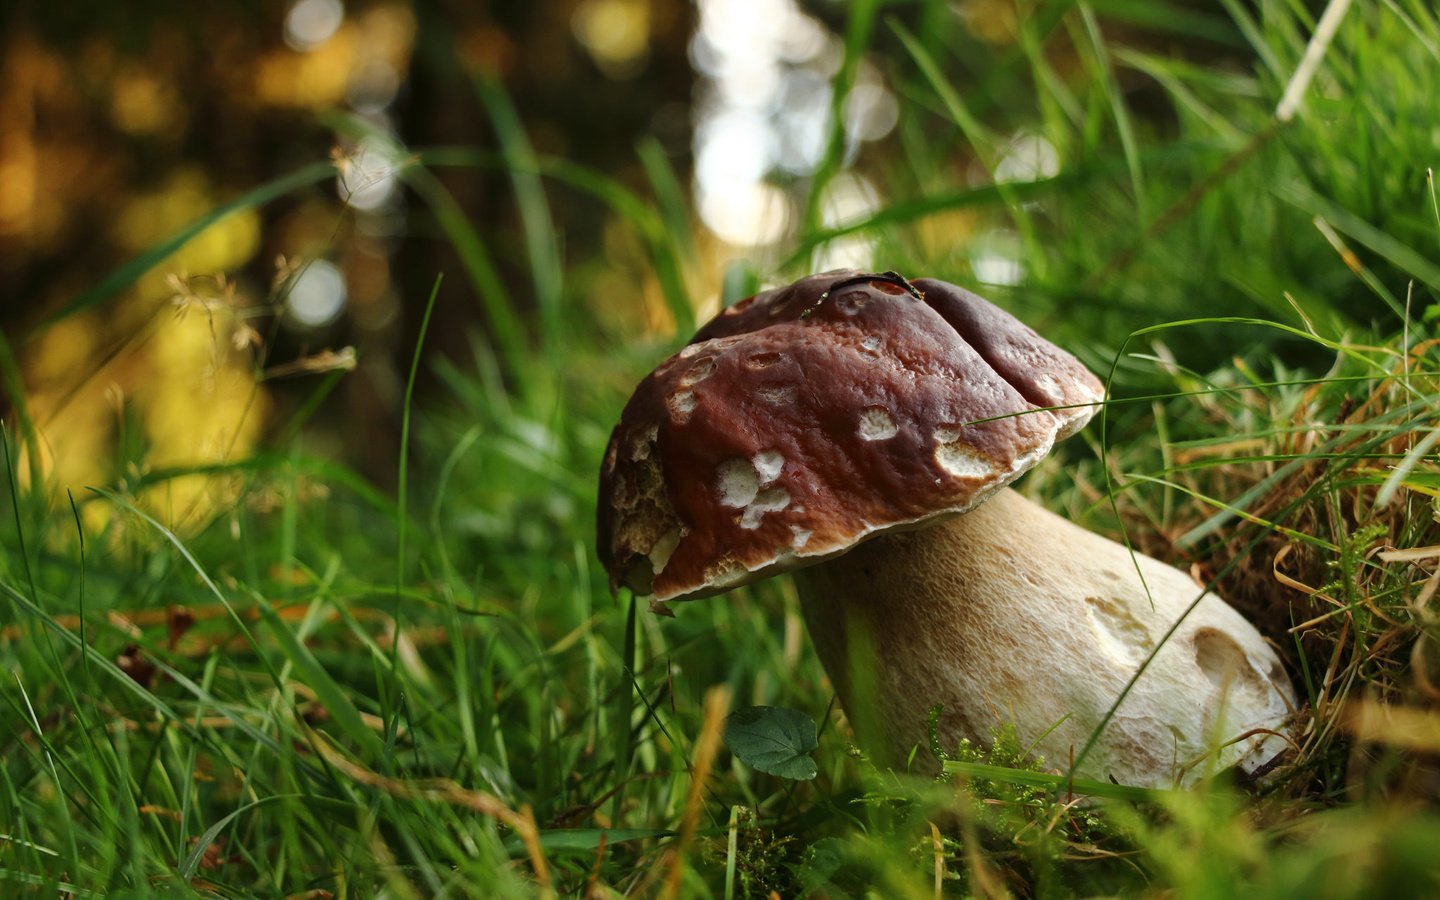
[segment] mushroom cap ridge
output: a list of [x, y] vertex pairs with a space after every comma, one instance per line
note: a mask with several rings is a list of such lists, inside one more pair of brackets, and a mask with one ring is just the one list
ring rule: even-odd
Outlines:
[[882, 531], [922, 527], [937, 517], [963, 513], [1024, 473], [1088, 420], [1104, 388], [1083, 365], [1008, 314], [966, 290], [942, 282], [845, 270], [816, 275], [742, 301], [721, 313], [638, 385], [610, 439], [601, 472], [597, 522], [598, 552], [613, 584], [662, 600], [704, 597], [792, 567], [823, 561]]

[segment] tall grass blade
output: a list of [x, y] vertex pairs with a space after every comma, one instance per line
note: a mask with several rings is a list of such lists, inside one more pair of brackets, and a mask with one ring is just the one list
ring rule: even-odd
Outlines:
[[564, 321], [562, 308], [564, 264], [557, 231], [540, 179], [538, 160], [512, 102], [497, 80], [482, 76], [476, 80], [477, 90], [498, 137], [505, 169], [509, 174], [519, 211], [540, 320], [540, 331], [546, 346], [554, 351], [562, 337], [561, 331]]
[[100, 282], [45, 318], [31, 336], [46, 326], [100, 305], [132, 285], [143, 275], [157, 266], [191, 240], [213, 225], [238, 212], [259, 207], [299, 189], [335, 176], [334, 165], [329, 161], [311, 164], [253, 189], [232, 200], [216, 207], [166, 239], [128, 262]]
[[804, 207], [801, 234], [808, 235], [818, 230], [822, 224], [823, 203], [827, 186], [843, 165], [847, 141], [846, 104], [854, 84], [864, 52], [869, 45], [876, 17], [883, 0], [856, 0], [846, 8], [847, 15], [841, 66], [832, 83], [832, 102], [825, 151], [813, 176]]
[[527, 341], [524, 327], [484, 240], [454, 197], [435, 176], [423, 166], [410, 166], [403, 171], [404, 180], [426, 204], [460, 257], [467, 277], [478, 299], [503, 369], [514, 378], [522, 393], [527, 383], [522, 370]]
[[943, 773], [947, 775], [1042, 788], [1053, 791], [1135, 802], [1157, 802], [1172, 792], [1159, 789], [1137, 787], [1087, 779], [1073, 778], [1066, 775], [1015, 769], [989, 764], [945, 759], [941, 764]]
[[633, 751], [633, 721], [636, 691], [634, 668], [635, 664], [638, 605], [637, 597], [632, 593], [629, 599], [620, 664], [620, 684], [617, 689], [611, 724], [612, 736], [614, 743], [614, 774], [616, 790], [611, 806], [611, 820], [618, 824], [624, 808], [625, 785], [629, 777], [630, 762]]

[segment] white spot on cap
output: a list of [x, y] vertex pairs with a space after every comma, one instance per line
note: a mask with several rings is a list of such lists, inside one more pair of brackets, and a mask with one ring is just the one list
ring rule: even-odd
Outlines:
[[679, 381], [682, 386], [690, 387], [704, 380], [714, 373], [716, 365], [713, 357], [704, 357], [697, 360], [689, 370], [682, 375]]
[[790, 503], [790, 494], [782, 488], [770, 488], [758, 494], [753, 501], [745, 510], [742, 516], [740, 524], [742, 528], [753, 529], [758, 527], [764, 515], [769, 512], [784, 510]]
[[877, 335], [867, 335], [861, 342], [861, 347], [866, 351], [873, 354], [878, 354], [883, 344], [883, 340]]
[[898, 432], [898, 426], [889, 412], [880, 406], [871, 406], [861, 411], [858, 432], [861, 439], [868, 441], [886, 440], [895, 436]]
[[791, 525], [790, 528], [793, 536], [792, 545], [795, 550], [800, 550], [807, 544], [813, 532], [797, 525]]
[[937, 462], [950, 474], [956, 477], [971, 478], [984, 478], [992, 476], [995, 471], [994, 463], [962, 444], [942, 444], [937, 447], [936, 454]]
[[742, 582], [749, 573], [744, 567], [731, 559], [726, 559], [707, 567], [704, 571], [704, 581], [710, 588], [723, 589], [733, 586]]
[[1027, 471], [1041, 461], [1044, 457], [1048, 455], [1054, 442], [1048, 440], [1044, 443], [1016, 458], [1013, 468], [1017, 473]]
[[668, 404], [672, 418], [677, 424], [685, 424], [697, 405], [697, 399], [693, 392], [686, 390], [677, 392], [669, 397]]
[[762, 399], [770, 403], [778, 405], [786, 405], [795, 402], [797, 395], [796, 389], [792, 386], [769, 386], [756, 389], [756, 394]]
[[1063, 401], [1064, 395], [1060, 382], [1053, 375], [1047, 374], [1042, 374], [1037, 377], [1037, 381], [1048, 399], [1057, 404]]
[[653, 571], [657, 575], [663, 571], [678, 545], [682, 537], [681, 531], [677, 528], [673, 528], [656, 541], [647, 555], [651, 562]]
[[658, 426], [652, 426], [633, 436], [629, 457], [631, 461], [638, 462], [642, 461], [649, 457], [651, 450], [658, 438]]
[[776, 480], [782, 472], [785, 461], [781, 454], [772, 450], [757, 453], [753, 460], [754, 471], [758, 477], [759, 484], [767, 485]]
[[717, 487], [720, 503], [725, 506], [740, 509], [747, 507], [756, 499], [760, 484], [755, 467], [747, 459], [730, 459], [719, 466]]
[[834, 301], [836, 307], [844, 314], [848, 316], [855, 316], [864, 306], [869, 298], [862, 290], [853, 290], [845, 293]]
[[759, 370], [767, 368], [784, 360], [785, 356], [779, 352], [767, 351], [760, 351], [752, 354], [746, 358], [745, 365], [752, 370]]
[[959, 440], [961, 429], [953, 426], [947, 426], [936, 430], [935, 437], [938, 443], [935, 452], [935, 460], [950, 475], [961, 478], [989, 478], [995, 475], [996, 467], [995, 463]]

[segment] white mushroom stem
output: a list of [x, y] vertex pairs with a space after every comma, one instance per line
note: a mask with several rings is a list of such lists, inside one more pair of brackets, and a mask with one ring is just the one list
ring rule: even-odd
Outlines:
[[841, 557], [796, 573], [808, 628], [862, 743], [890, 763], [903, 764], [917, 743], [921, 768], [926, 768], [926, 712], [941, 704], [941, 745], [952, 748], [961, 736], [987, 744], [994, 727], [1009, 722], [1050, 768], [1065, 771], [1171, 626], [1180, 623], [1147, 665], [1077, 771], [1085, 777], [1143, 786], [1186, 784], [1229, 764], [1253, 773], [1286, 747], [1286, 739], [1254, 729], [1283, 733], [1295, 700], [1280, 661], [1255, 628], [1218, 596], [1203, 591], [1188, 575], [1079, 527], [1006, 489], [968, 513], [918, 531], [889, 533], [860, 545]]

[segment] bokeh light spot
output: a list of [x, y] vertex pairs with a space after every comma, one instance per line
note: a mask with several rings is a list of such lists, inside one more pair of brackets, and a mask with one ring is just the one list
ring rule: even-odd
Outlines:
[[316, 48], [328, 41], [338, 30], [344, 18], [344, 8], [340, 0], [299, 0], [291, 8], [286, 17], [284, 25], [284, 39], [287, 45], [299, 51], [308, 51]]
[[1021, 248], [1019, 238], [1014, 232], [1006, 230], [993, 230], [980, 236], [971, 244], [969, 252], [972, 269], [977, 280], [986, 285], [1013, 286], [1023, 282], [1025, 271], [1021, 259]]
[[287, 318], [295, 325], [308, 329], [319, 328], [334, 322], [339, 316], [347, 303], [347, 292], [343, 274], [337, 266], [327, 260], [313, 260], [297, 274], [290, 288], [286, 303]]
[[576, 38], [585, 48], [601, 71], [608, 77], [619, 79], [633, 77], [643, 70], [648, 54], [650, 14], [646, 0], [584, 0], [576, 8], [571, 20], [572, 30]]

